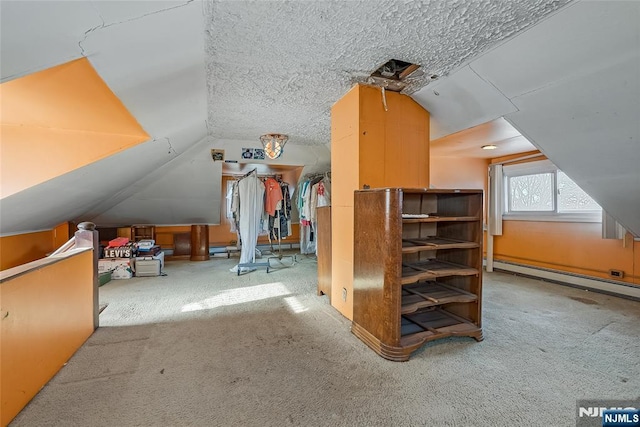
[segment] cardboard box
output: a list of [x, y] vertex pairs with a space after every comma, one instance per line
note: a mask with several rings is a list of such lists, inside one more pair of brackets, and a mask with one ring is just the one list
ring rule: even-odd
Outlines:
[[100, 259], [98, 262], [98, 272], [101, 273], [108, 271], [111, 271], [112, 275], [111, 274], [112, 279], [128, 279], [132, 277], [133, 271], [131, 265], [131, 259], [127, 258], [114, 258], [110, 259]]
[[130, 258], [134, 256], [134, 250], [133, 246], [122, 246], [120, 247], [116, 247], [114, 248], [110, 247], [104, 249], [104, 253], [103, 258], [107, 259], [108, 258]]

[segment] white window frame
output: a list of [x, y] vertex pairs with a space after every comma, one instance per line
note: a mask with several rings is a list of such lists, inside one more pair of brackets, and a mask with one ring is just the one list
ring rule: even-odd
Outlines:
[[[579, 222], [602, 222], [602, 211], [592, 212], [558, 212], [558, 193], [557, 174], [559, 170], [553, 163], [548, 160], [537, 161], [503, 166], [504, 182], [504, 195], [503, 218], [505, 220], [540, 221]], [[544, 173], [552, 173], [553, 189], [553, 211], [510, 211], [510, 179], [513, 177]]]

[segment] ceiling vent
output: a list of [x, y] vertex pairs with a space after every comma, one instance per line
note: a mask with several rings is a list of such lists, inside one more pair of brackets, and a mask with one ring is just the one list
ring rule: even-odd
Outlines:
[[422, 70], [419, 70], [420, 65], [414, 64], [400, 60], [395, 59], [391, 59], [372, 73], [368, 80], [368, 83], [377, 86], [396, 92], [400, 92], [410, 83], [412, 78], [420, 77], [424, 74]]

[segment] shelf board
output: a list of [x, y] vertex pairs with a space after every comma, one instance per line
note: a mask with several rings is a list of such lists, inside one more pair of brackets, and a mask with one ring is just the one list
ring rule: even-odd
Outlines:
[[467, 335], [481, 332], [480, 328], [469, 320], [460, 317], [438, 308], [428, 310], [402, 316], [401, 327], [401, 346], [408, 345], [413, 341], [418, 340], [427, 340], [439, 338], [452, 335]]
[[479, 244], [476, 242], [472, 242], [448, 238], [444, 238], [433, 236], [425, 238], [408, 238], [402, 239], [402, 253], [413, 253], [428, 250], [450, 249], [457, 248], [478, 248]]
[[420, 309], [440, 305], [456, 302], [473, 302], [477, 300], [477, 296], [469, 292], [444, 284], [437, 282], [424, 282], [417, 284], [402, 287], [402, 295], [401, 314], [408, 314], [413, 313]]
[[480, 217], [474, 216], [437, 216], [433, 215], [425, 218], [403, 218], [402, 222], [406, 224], [411, 223], [424, 223], [447, 222], [463, 222], [478, 221]]
[[431, 259], [408, 263], [402, 263], [402, 273], [401, 284], [404, 285], [414, 283], [420, 280], [427, 280], [434, 279], [438, 277], [453, 276], [466, 276], [480, 274], [477, 269], [462, 265], [435, 259]]

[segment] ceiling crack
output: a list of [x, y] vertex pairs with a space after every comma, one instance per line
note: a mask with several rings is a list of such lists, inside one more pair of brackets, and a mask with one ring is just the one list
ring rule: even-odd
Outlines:
[[82, 39], [78, 43], [81, 51], [81, 55], [84, 57], [86, 56], [84, 48], [82, 45], [86, 40], [89, 34], [97, 30], [107, 28], [116, 25], [133, 21], [152, 15], [183, 7], [188, 5], [195, 0], [188, 0], [183, 4], [179, 5], [144, 14], [139, 16], [124, 20], [107, 24], [97, 8], [91, 3], [94, 8], [96, 12], [102, 21], [102, 24], [89, 29], [84, 34]]
[[162, 9], [152, 12], [151, 12], [135, 17], [121, 21], [116, 22], [105, 25], [104, 24], [104, 28], [116, 25], [133, 21], [149, 16], [175, 9], [183, 7], [188, 5], [194, 1], [195, 0], [188, 0], [183, 4], [179, 5]]
[[82, 40], [78, 41], [78, 45], [80, 48], [81, 52], [81, 56], [85, 57], [86, 56], [84, 48], [82, 44], [85, 42], [89, 34], [97, 30], [98, 29], [103, 28], [105, 27], [105, 23], [104, 19], [97, 8], [95, 8], [95, 6], [92, 1], [92, 3], [91, 4], [100, 18], [102, 22], [101, 24], [89, 29], [89, 30], [85, 31]]
[[[168, 154], [172, 154], [173, 151], [173, 154], [178, 155], [178, 154], [175, 149], [174, 149], [172, 145], [169, 137], [163, 137], [164, 140], [165, 138], [168, 145]], [[158, 140], [153, 140], [156, 141]]]

